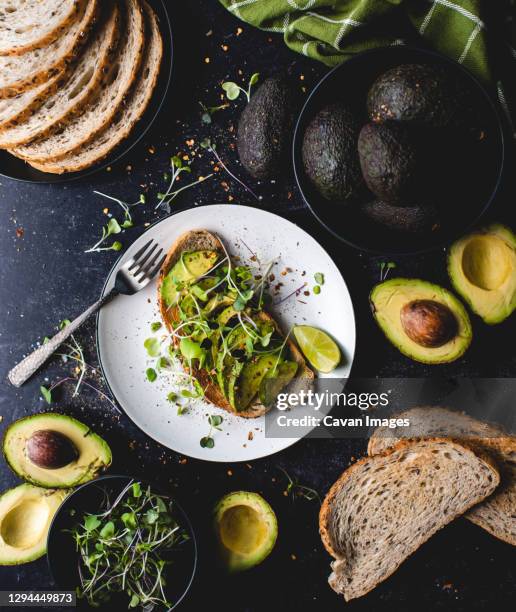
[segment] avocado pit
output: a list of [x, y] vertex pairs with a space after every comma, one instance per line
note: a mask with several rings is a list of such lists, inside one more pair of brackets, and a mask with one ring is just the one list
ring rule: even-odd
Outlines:
[[70, 439], [61, 433], [56, 431], [46, 429], [46, 430], [36, 430], [27, 441], [26, 448], [26, 453], [29, 460], [38, 467], [46, 469], [58, 469], [66, 466], [78, 458], [78, 451]]
[[454, 338], [458, 332], [458, 322], [452, 311], [448, 307], [443, 304], [433, 300], [414, 300], [404, 305], [400, 312], [401, 325], [404, 331], [409, 338], [420, 346], [427, 348], [437, 348], [443, 346]]

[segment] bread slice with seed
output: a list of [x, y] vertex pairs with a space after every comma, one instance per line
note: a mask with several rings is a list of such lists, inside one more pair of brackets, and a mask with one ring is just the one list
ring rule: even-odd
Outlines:
[[39, 139], [29, 144], [10, 149], [11, 153], [30, 162], [47, 162], [56, 161], [80, 149], [108, 126], [122, 106], [138, 74], [144, 48], [145, 37], [143, 12], [138, 0], [123, 0], [122, 11], [126, 18], [119, 47], [116, 53], [116, 60], [100, 86], [97, 94], [76, 118], [60, 130], [46, 138]]
[[390, 429], [382, 427], [376, 429], [369, 440], [368, 455], [375, 455], [381, 453], [395, 445], [402, 439], [418, 439], [439, 436], [451, 437], [470, 446], [474, 449], [489, 453], [494, 458], [500, 469], [501, 483], [495, 493], [465, 514], [468, 519], [503, 541], [516, 546], [516, 437], [508, 434], [497, 426], [482, 422], [466, 414], [439, 407], [417, 407], [399, 414], [395, 417], [409, 420], [410, 426]]
[[0, 0], [0, 55], [18, 55], [48, 45], [58, 38], [77, 20], [80, 13], [81, 5], [80, 0], [32, 0]]
[[401, 441], [391, 450], [379, 455], [362, 459], [347, 469], [329, 491], [321, 508], [319, 524], [323, 544], [334, 559], [329, 582], [332, 588], [349, 600], [365, 595], [393, 573], [405, 559], [413, 553], [437, 531], [473, 506], [491, 495], [499, 483], [499, 473], [490, 456], [479, 456], [470, 449], [448, 439], [437, 438], [423, 441]]
[[43, 163], [33, 162], [32, 165], [43, 172], [60, 174], [68, 172], [76, 172], [89, 167], [99, 162], [112, 152], [131, 132], [136, 124], [144, 113], [150, 101], [158, 79], [163, 51], [163, 46], [157, 18], [155, 14], [148, 4], [144, 3], [144, 9], [148, 26], [146, 46], [140, 72], [132, 91], [127, 100], [107, 128], [79, 150], [54, 162]]
[[70, 68], [62, 79], [59, 89], [52, 95], [22, 123], [0, 131], [0, 148], [10, 148], [22, 145], [56, 130], [65, 125], [81, 112], [82, 108], [94, 95], [113, 62], [119, 35], [120, 25], [120, 13], [117, 4], [108, 3], [104, 8], [103, 15], [98, 25], [91, 34], [78, 61]]
[[71, 25], [64, 35], [46, 47], [29, 51], [21, 55], [11, 56], [0, 56], [0, 98], [8, 98], [13, 97], [50, 79], [62, 72], [65, 68], [77, 58], [81, 48], [87, 38], [87, 34], [94, 24], [100, 4], [100, 0], [83, 0], [79, 19]]
[[[168, 273], [180, 259], [184, 252], [207, 250], [216, 252], [225, 257], [226, 252], [222, 243], [218, 237], [206, 230], [194, 230], [181, 235], [170, 249], [159, 273], [158, 290], [158, 303], [162, 318], [168, 330], [172, 331], [176, 325], [180, 322], [178, 308], [168, 308], [161, 296], [161, 286]], [[236, 413], [218, 386], [212, 380], [208, 373], [204, 370], [195, 369], [193, 374], [205, 391], [205, 398], [215, 405], [231, 413], [244, 418], [256, 418], [264, 415], [268, 409], [259, 402], [255, 402], [245, 410]], [[314, 377], [312, 370], [308, 367], [302, 355], [292, 341], [286, 340], [293, 360], [297, 363], [299, 368], [296, 378], [311, 381]], [[278, 325], [268, 313], [262, 311], [261, 316], [275, 324], [278, 333], [282, 333]], [[175, 341], [178, 345], [179, 340], [175, 337]]]

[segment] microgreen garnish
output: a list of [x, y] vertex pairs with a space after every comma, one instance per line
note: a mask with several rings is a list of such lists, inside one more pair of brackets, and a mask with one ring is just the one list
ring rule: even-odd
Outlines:
[[177, 393], [176, 393], [172, 391], [168, 393], [167, 398], [168, 401], [174, 403], [172, 402], [176, 402], [178, 398]]
[[162, 328], [162, 323], [158, 321], [159, 322], [155, 322], [151, 323], [151, 331], [155, 333], [156, 332]]
[[195, 181], [174, 190], [174, 186], [179, 176], [183, 173], [191, 174], [191, 168], [189, 164], [185, 164], [178, 155], [171, 157], [170, 165], [171, 175], [166, 177], [169, 181], [168, 188], [163, 192], [158, 193], [157, 196], [158, 202], [155, 208], [162, 208], [168, 213], [170, 213], [170, 205], [177, 196], [181, 192], [197, 185], [212, 177], [213, 173], [210, 174], [205, 177], [200, 177]]
[[255, 73], [251, 77], [247, 89], [242, 88], [237, 84], [233, 82], [229, 81], [221, 83], [222, 89], [225, 91], [227, 99], [232, 101], [237, 99], [242, 92], [246, 96], [248, 104], [251, 97], [251, 92], [252, 86], [258, 82], [259, 78], [259, 73]]
[[280, 467], [279, 469], [282, 471], [287, 479], [287, 485], [284, 493], [286, 496], [290, 496], [294, 503], [297, 498], [302, 498], [308, 501], [318, 500], [321, 505], [321, 499], [319, 493], [314, 489], [298, 483], [297, 478], [293, 478], [288, 474], [286, 470]]
[[389, 274], [390, 270], [397, 268], [396, 267], [396, 263], [394, 262], [387, 262], [381, 261], [383, 262], [379, 262], [380, 272], [380, 281], [382, 281], [386, 280], [386, 279]]
[[156, 337], [147, 338], [144, 342], [144, 346], [147, 352], [150, 357], [159, 357], [161, 350], [161, 346], [159, 341]]
[[321, 293], [321, 287], [319, 285], [315, 285], [312, 290], [315, 295], [317, 295]]
[[214, 447], [215, 441], [212, 434], [214, 429], [220, 431], [221, 431], [220, 425], [222, 424], [223, 420], [222, 416], [218, 415], [208, 415], [208, 422], [210, 426], [210, 429], [208, 434], [200, 439], [200, 446], [203, 448], [208, 448], [210, 449]]
[[124, 218], [120, 226], [124, 229], [128, 229], [134, 225], [130, 209], [139, 204], [143, 204], [146, 202], [146, 198], [144, 194], [140, 194], [139, 198], [136, 202], [132, 203], [127, 203], [122, 200], [95, 190], [94, 193], [112, 201], [116, 202], [122, 209], [124, 213]]
[[314, 279], [317, 284], [322, 286], [323, 284], [324, 286], [325, 279], [323, 273], [318, 272], [314, 274]]
[[115, 218], [111, 218], [108, 222], [107, 225], [102, 228], [102, 237], [94, 246], [84, 252], [87, 253], [114, 250], [118, 251], [121, 247], [121, 243], [118, 241], [116, 241], [111, 245], [107, 247], [100, 247], [105, 241], [110, 236], [114, 234], [119, 234], [122, 230], [118, 222]]
[[154, 382], [157, 378], [157, 373], [155, 369], [153, 368], [148, 368], [146, 371], [146, 376], [149, 381], [150, 382]]
[[230, 104], [226, 103], [216, 106], [208, 107], [201, 102], [199, 102], [202, 109], [201, 119], [204, 124], [208, 125], [212, 123], [212, 115], [221, 110], [228, 108]]
[[222, 160], [218, 154], [216, 150], [216, 144], [212, 142], [210, 138], [206, 138], [200, 142], [200, 146], [204, 149], [211, 153], [217, 160], [219, 164], [228, 175], [239, 184], [247, 191], [257, 200], [261, 200], [261, 196], [256, 195], [256, 193], [234, 174], [233, 174]]
[[79, 558], [78, 562], [80, 583], [77, 589], [78, 597], [86, 599], [89, 605], [95, 607], [108, 603], [113, 593], [127, 593], [130, 608], [140, 606], [144, 609], [159, 607], [170, 609], [172, 604], [165, 595], [166, 580], [164, 574], [165, 568], [171, 565], [170, 555], [189, 538], [187, 534], [177, 523], [173, 515], [173, 502], [170, 498], [153, 493], [149, 487], [143, 488], [139, 482], [130, 482], [112, 503], [107, 493], [98, 514], [86, 514], [69, 532], [74, 539]]
[[50, 389], [49, 389], [44, 386], [40, 386], [40, 391], [43, 398], [48, 404], [52, 404], [52, 394]]

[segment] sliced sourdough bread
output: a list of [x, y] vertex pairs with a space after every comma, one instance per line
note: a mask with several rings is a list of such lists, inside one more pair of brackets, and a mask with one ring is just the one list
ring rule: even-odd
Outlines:
[[67, 30], [78, 18], [81, 7], [81, 0], [48, 0], [44, 2], [40, 0], [0, 0], [0, 55], [18, 55], [36, 48], [40, 48], [53, 42]]
[[334, 558], [329, 583], [334, 590], [350, 600], [364, 595], [392, 574], [406, 558], [414, 552], [437, 531], [476, 504], [492, 494], [499, 483], [499, 474], [490, 456], [480, 457], [470, 449], [448, 439], [437, 438], [423, 441], [402, 441], [386, 453], [362, 459], [347, 469], [329, 491], [321, 508], [319, 525], [323, 544]]
[[29, 51], [21, 55], [0, 57], [0, 98], [8, 98], [13, 97], [50, 79], [64, 70], [70, 63], [76, 59], [96, 18], [100, 0], [84, 0], [81, 5], [80, 18], [72, 24], [65, 34], [46, 47]]
[[[127, 100], [107, 128], [79, 150], [54, 162], [43, 163], [33, 162], [32, 165], [39, 170], [50, 173], [56, 173], [77, 172], [99, 162], [103, 159], [130, 134], [135, 125], [144, 113], [151, 99], [159, 74], [163, 51], [163, 46], [158, 23], [156, 16], [148, 4], [143, 3], [147, 25], [147, 38], [144, 56], [137, 80]], [[0, 133], [0, 144], [3, 138]]]
[[120, 15], [118, 5], [109, 3], [104, 8], [103, 15], [98, 25], [91, 34], [78, 61], [70, 67], [66, 74], [61, 80], [61, 87], [52, 95], [48, 96], [44, 103], [23, 122], [17, 125], [0, 131], [0, 148], [10, 148], [22, 145], [58, 129], [78, 115], [85, 104], [92, 98], [113, 62], [119, 35], [120, 23]]
[[101, 84], [98, 92], [74, 119], [66, 124], [63, 128], [47, 137], [9, 150], [15, 155], [30, 162], [45, 162], [56, 161], [78, 150], [106, 128], [122, 106], [126, 97], [137, 77], [144, 49], [145, 27], [143, 12], [138, 0], [123, 0], [122, 11], [127, 20], [123, 26], [120, 44], [116, 53], [116, 60]]
[[[205, 250], [217, 252], [224, 257], [226, 252], [223, 245], [218, 237], [206, 230], [192, 230], [180, 236], [170, 249], [159, 273], [158, 290], [158, 304], [163, 321], [170, 332], [181, 322], [177, 307], [168, 308], [162, 298], [161, 291], [162, 284], [168, 273], [180, 259], [184, 252]], [[256, 418], [266, 413], [268, 409], [259, 402], [255, 402], [247, 409], [236, 413], [217, 384], [213, 382], [209, 373], [202, 369], [196, 369], [192, 372], [204, 390], [206, 399], [215, 405], [231, 413], [244, 418]], [[286, 340], [293, 359], [298, 363], [299, 369], [296, 377], [311, 380], [315, 377], [313, 373], [307, 365], [302, 355], [292, 341]], [[262, 311], [262, 316], [273, 323], [280, 334], [281, 332], [275, 321], [266, 312]], [[175, 337], [175, 342], [179, 344], [179, 339]]]
[[444, 436], [453, 438], [470, 446], [475, 450], [479, 449], [492, 455], [500, 468], [501, 484], [493, 495], [470, 510], [465, 517], [498, 538], [512, 545], [516, 545], [516, 437], [509, 435], [500, 428], [480, 421], [468, 415], [439, 407], [419, 407], [403, 412], [396, 417], [410, 420], [410, 426], [391, 429], [382, 427], [375, 430], [368, 443], [368, 455], [376, 455], [396, 445], [400, 440], [409, 438], [416, 439]]

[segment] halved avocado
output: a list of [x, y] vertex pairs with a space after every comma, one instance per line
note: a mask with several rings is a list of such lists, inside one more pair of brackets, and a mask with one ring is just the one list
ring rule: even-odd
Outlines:
[[0, 497], [0, 565], [17, 565], [37, 559], [45, 554], [48, 531], [52, 520], [61, 503], [68, 494], [66, 490], [53, 490], [40, 488], [29, 484], [23, 484], [6, 491]]
[[3, 452], [7, 462], [13, 471], [24, 480], [43, 487], [64, 488], [75, 486], [95, 478], [99, 472], [111, 465], [112, 455], [109, 446], [101, 437], [91, 431], [86, 425], [71, 417], [55, 413], [43, 413], [20, 419], [11, 424], [6, 430], [3, 442]]
[[175, 304], [177, 297], [177, 284], [190, 282], [206, 274], [215, 264], [218, 258], [218, 252], [206, 250], [185, 253], [181, 259], [173, 266], [164, 279], [161, 288], [161, 294], [167, 306]]
[[235, 572], [242, 571], [253, 567], [264, 561], [271, 552], [276, 542], [278, 531], [276, 515], [270, 505], [257, 493], [242, 491], [238, 491], [227, 494], [217, 502], [214, 511], [214, 527], [222, 559], [229, 572]]
[[379, 284], [373, 288], [370, 297], [373, 314], [378, 324], [387, 337], [403, 354], [416, 361], [429, 364], [436, 364], [452, 362], [462, 356], [472, 341], [472, 329], [468, 314], [461, 302], [450, 292], [444, 288], [423, 280], [415, 279], [395, 278]]
[[516, 235], [507, 227], [497, 224], [468, 235], [454, 243], [450, 250], [448, 260], [448, 270], [451, 281], [454, 287], [470, 306], [473, 311], [489, 324], [497, 324], [509, 317], [516, 308]]

